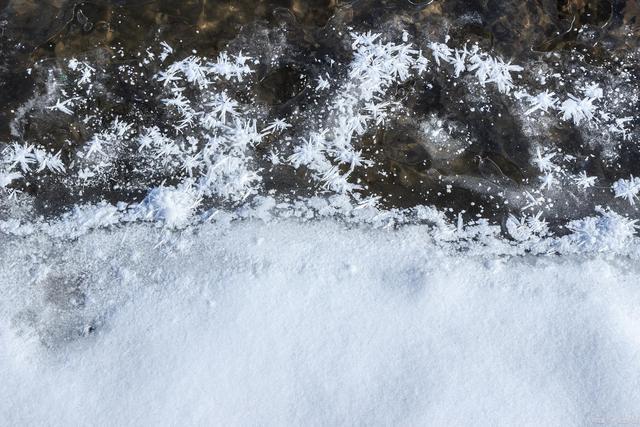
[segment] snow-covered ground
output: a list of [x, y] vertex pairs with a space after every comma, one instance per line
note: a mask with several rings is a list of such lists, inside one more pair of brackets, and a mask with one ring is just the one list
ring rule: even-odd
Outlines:
[[23, 237], [4, 237], [0, 245], [0, 416], [3, 425], [359, 425], [607, 425], [640, 423], [640, 282], [637, 269], [627, 260], [565, 256], [479, 257], [448, 251], [432, 244], [425, 226], [408, 226], [395, 230], [347, 227], [332, 219], [302, 224], [285, 220], [266, 223], [251, 219], [226, 226], [211, 224], [172, 233], [145, 224], [132, 224], [109, 230], [94, 230], [70, 242], [38, 233]]

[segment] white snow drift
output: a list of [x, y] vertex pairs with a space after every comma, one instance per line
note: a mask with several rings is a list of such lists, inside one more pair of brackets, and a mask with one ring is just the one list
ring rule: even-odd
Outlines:
[[176, 234], [142, 224], [91, 232], [70, 243], [39, 235], [5, 238], [0, 245], [0, 417], [5, 425], [557, 425], [565, 426], [640, 421], [640, 290], [637, 270], [627, 263], [595, 258], [554, 257], [486, 258], [449, 254], [431, 245], [422, 226], [410, 226], [396, 231], [346, 228], [334, 221], [308, 223], [247, 221], [225, 226], [211, 224]]

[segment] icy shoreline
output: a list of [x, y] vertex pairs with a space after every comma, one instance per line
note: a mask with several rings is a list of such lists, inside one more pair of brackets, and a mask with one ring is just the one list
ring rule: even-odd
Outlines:
[[226, 225], [210, 224], [178, 233], [134, 224], [108, 230], [93, 230], [64, 243], [41, 234], [3, 240], [0, 280], [0, 418], [12, 425], [161, 425], [248, 424], [284, 425], [415, 424], [579, 425], [639, 416], [640, 386], [637, 331], [640, 326], [638, 273], [629, 263], [595, 257], [523, 257], [467, 256], [444, 250], [425, 238], [426, 226], [408, 226], [396, 230], [348, 227], [333, 220], [308, 222], [247, 220]]

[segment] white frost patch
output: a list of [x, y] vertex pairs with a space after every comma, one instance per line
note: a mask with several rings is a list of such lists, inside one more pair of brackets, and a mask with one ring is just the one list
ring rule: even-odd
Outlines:
[[630, 263], [567, 257], [484, 258], [446, 254], [430, 244], [424, 226], [409, 226], [396, 231], [347, 228], [334, 221], [308, 223], [247, 221], [225, 226], [204, 225], [196, 232], [171, 233], [144, 225], [131, 225], [108, 231], [96, 231], [60, 246], [41, 234], [0, 239], [0, 417], [5, 425], [571, 425], [608, 424], [640, 417], [640, 338], [640, 291], [637, 271]]
[[148, 220], [163, 222], [168, 228], [178, 228], [186, 226], [192, 218], [195, 210], [198, 207], [200, 200], [195, 191], [188, 187], [184, 186], [179, 188], [169, 187], [160, 187], [152, 189], [141, 204], [139, 206], [141, 217]]

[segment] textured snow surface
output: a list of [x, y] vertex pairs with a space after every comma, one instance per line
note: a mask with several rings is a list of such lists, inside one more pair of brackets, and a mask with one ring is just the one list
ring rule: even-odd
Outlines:
[[178, 233], [138, 224], [90, 233], [68, 243], [46, 236], [3, 237], [0, 244], [0, 416], [3, 425], [390, 425], [583, 425], [640, 421], [640, 286], [638, 272], [624, 259], [555, 257], [485, 258], [448, 254], [428, 243], [426, 228], [410, 226], [396, 231], [348, 228], [331, 221], [310, 223], [246, 221], [226, 226], [212, 224]]

